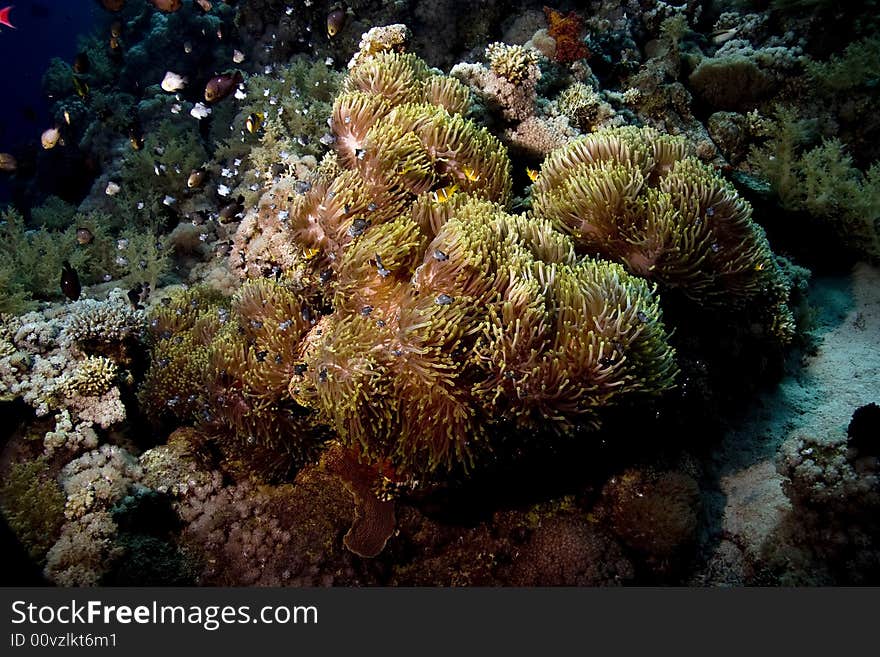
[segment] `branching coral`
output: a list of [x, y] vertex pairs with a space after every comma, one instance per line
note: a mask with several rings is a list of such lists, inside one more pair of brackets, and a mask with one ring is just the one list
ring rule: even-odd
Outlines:
[[[69, 411], [78, 421], [107, 427], [126, 418], [126, 410], [121, 398], [117, 374], [131, 365], [131, 343], [141, 327], [143, 313], [133, 310], [123, 291], [117, 288], [106, 301], [84, 299], [65, 306], [6, 320], [5, 330], [14, 349], [0, 359], [0, 393], [11, 398], [19, 397], [36, 409], [37, 415], [47, 415], [51, 410]], [[57, 447], [64, 442], [63, 435], [80, 434], [87, 428], [81, 425], [73, 432], [73, 422], [69, 419], [70, 428], [60, 427], [47, 443], [47, 449]], [[78, 445], [82, 440], [77, 438], [72, 441]]]
[[472, 88], [477, 96], [491, 109], [498, 110], [505, 121], [522, 121], [534, 113], [537, 100], [537, 86], [542, 74], [538, 65], [538, 51], [520, 46], [511, 46], [501, 43], [492, 43], [485, 51], [490, 67], [486, 67], [475, 64], [457, 64], [449, 74]]
[[116, 446], [104, 445], [97, 449], [89, 452], [68, 463], [62, 470], [60, 477], [61, 483], [67, 498], [64, 515], [70, 520], [75, 520], [95, 511], [108, 509], [123, 497], [136, 485], [142, 474], [136, 458], [123, 449]]
[[632, 272], [657, 282], [665, 289], [675, 289], [699, 304], [740, 309], [758, 302], [762, 307], [769, 330], [785, 342], [793, 336], [794, 324], [787, 302], [788, 290], [761, 228], [751, 220], [751, 206], [727, 183], [690, 155], [684, 139], [662, 135], [651, 129], [619, 128], [593, 134], [555, 152], [545, 161], [534, 187], [534, 212], [573, 237], [579, 250], [623, 263]]
[[353, 69], [364, 61], [381, 52], [404, 52], [411, 37], [411, 33], [405, 24], [397, 24], [383, 26], [375, 26], [362, 35], [358, 50], [348, 64], [348, 69]]
[[538, 62], [539, 58], [537, 51], [517, 45], [509, 45], [495, 41], [486, 48], [486, 54], [493, 72], [514, 84], [520, 84], [532, 77], [531, 72]]
[[115, 543], [117, 527], [109, 511], [96, 511], [65, 523], [61, 536], [48, 552], [45, 573], [50, 580], [61, 586], [96, 586], [114, 560], [122, 554], [122, 548]]

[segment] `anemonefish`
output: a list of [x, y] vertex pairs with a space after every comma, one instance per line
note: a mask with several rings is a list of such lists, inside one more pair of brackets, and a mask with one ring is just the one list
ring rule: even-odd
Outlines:
[[454, 195], [458, 187], [457, 183], [437, 190], [432, 193], [432, 201], [439, 203], [446, 203]]
[[479, 181], [481, 175], [475, 171], [477, 170], [467, 166], [463, 166], [462, 170], [467, 180], [473, 182]]
[[14, 25], [10, 21], [10, 13], [14, 6], [7, 6], [0, 10], [0, 25], [2, 25], [14, 29], [16, 29]]

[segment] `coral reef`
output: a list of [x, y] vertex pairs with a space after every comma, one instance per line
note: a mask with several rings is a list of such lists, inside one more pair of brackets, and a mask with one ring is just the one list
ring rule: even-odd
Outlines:
[[[880, 504], [880, 483], [876, 445], [879, 434], [876, 420], [860, 427], [857, 414], [850, 426], [849, 436], [818, 437], [799, 435], [790, 437], [780, 448], [777, 460], [777, 470], [783, 478], [783, 489], [793, 508], [764, 547], [764, 557], [768, 563], [767, 568], [784, 584], [857, 584], [875, 581], [880, 571], [880, 526], [877, 521], [877, 511]], [[869, 449], [864, 448], [862, 431], [870, 434]]]
[[[21, 398], [36, 410], [38, 417], [53, 411], [61, 411], [55, 432], [47, 440], [47, 448], [55, 449], [62, 441], [62, 435], [72, 435], [74, 443], [93, 441], [81, 436], [93, 423], [105, 429], [127, 417], [119, 386], [121, 371], [131, 365], [131, 349], [143, 322], [143, 313], [133, 310], [124, 292], [117, 288], [106, 301], [86, 299], [72, 303], [63, 310], [50, 309], [4, 319], [3, 327], [10, 347], [0, 361], [0, 394], [7, 399]], [[88, 426], [79, 423], [73, 433], [71, 414]]]
[[[827, 298], [808, 309], [805, 262], [825, 267], [880, 257], [880, 206], [876, 104], [878, 24], [868, 13], [815, 1], [755, 4], [597, 0], [582, 7], [487, 1], [475, 11], [451, 0], [305, 2], [242, 0], [223, 3], [125, 3], [79, 43], [76, 61], [52, 60], [42, 82], [51, 103], [48, 137], [2, 158], [14, 200], [0, 219], [0, 401], [13, 418], [4, 441], [0, 509], [48, 580], [59, 585], [603, 585], [694, 582], [861, 584], [878, 581], [877, 406], [862, 407], [844, 437], [817, 439], [800, 430], [781, 446], [776, 468], [766, 459], [738, 478], [690, 464], [720, 460], [717, 440], [739, 401], [817, 349]], [[728, 507], [762, 516], [764, 534], [750, 543], [715, 516], [724, 493]], [[76, 287], [58, 285], [62, 268], [79, 273]], [[848, 30], [827, 30], [830, 17], [851, 18]], [[744, 446], [767, 451], [771, 434]], [[222, 78], [222, 99], [205, 95]]]

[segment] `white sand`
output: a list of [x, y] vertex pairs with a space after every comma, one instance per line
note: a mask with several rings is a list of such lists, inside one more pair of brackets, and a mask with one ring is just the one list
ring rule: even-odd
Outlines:
[[[811, 285], [810, 302], [818, 311], [814, 332], [821, 341], [816, 354], [805, 358], [802, 369], [784, 378], [774, 390], [761, 396], [727, 432], [715, 458], [723, 497], [717, 500], [723, 507], [720, 520], [722, 541], [709, 565], [708, 583], [738, 583], [743, 575], [734, 571], [758, 556], [761, 545], [790, 506], [781, 489], [781, 479], [775, 472], [774, 461], [776, 450], [784, 439], [799, 432], [820, 438], [844, 434], [855, 408], [873, 402], [880, 403], [880, 269], [860, 263], [849, 277], [818, 279]], [[731, 557], [731, 549], [740, 549], [743, 559]]]

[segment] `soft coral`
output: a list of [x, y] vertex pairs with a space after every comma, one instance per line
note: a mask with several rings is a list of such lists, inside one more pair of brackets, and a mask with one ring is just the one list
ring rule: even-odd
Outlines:
[[566, 14], [545, 6], [544, 11], [548, 24], [548, 34], [554, 38], [556, 42], [555, 60], [560, 63], [570, 63], [580, 59], [589, 57], [590, 53], [581, 38], [584, 26], [582, 18], [573, 11]]

